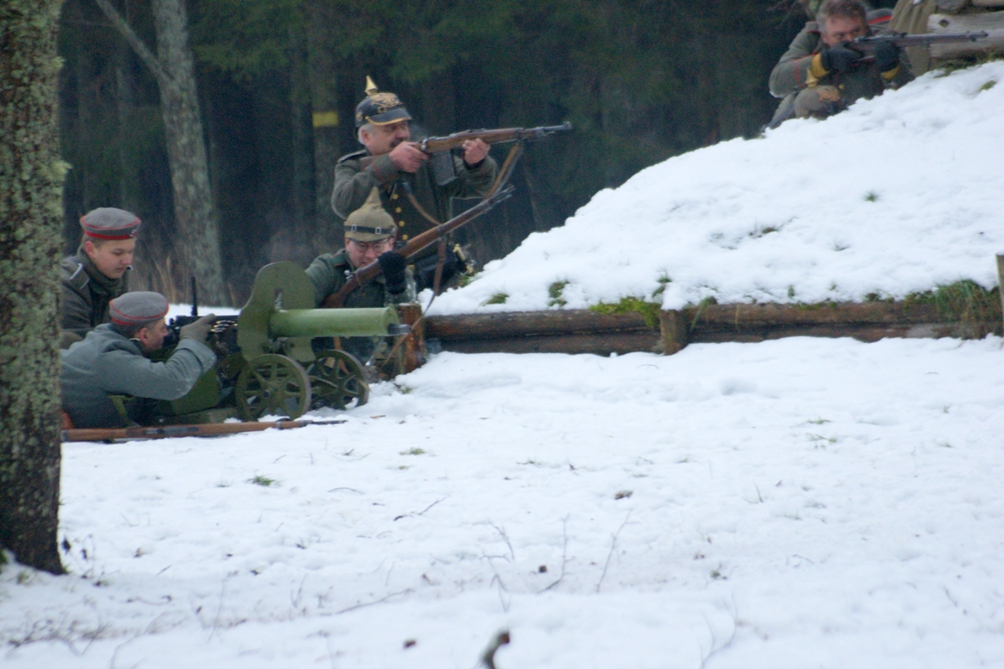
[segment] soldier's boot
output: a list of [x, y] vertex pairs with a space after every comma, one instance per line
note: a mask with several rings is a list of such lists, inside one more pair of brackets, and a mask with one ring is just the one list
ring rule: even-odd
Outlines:
[[804, 89], [796, 96], [794, 104], [794, 115], [798, 118], [825, 118], [846, 109], [846, 103], [842, 98], [840, 92], [836, 87], [827, 85]]

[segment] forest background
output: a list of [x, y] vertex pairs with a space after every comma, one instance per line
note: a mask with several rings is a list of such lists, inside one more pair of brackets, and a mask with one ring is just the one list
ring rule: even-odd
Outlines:
[[[571, 120], [576, 130], [530, 148], [513, 178], [519, 196], [460, 233], [480, 263], [506, 255], [529, 234], [559, 225], [601, 188], [618, 186], [639, 170], [678, 154], [734, 137], [756, 137], [777, 106], [766, 90], [769, 72], [807, 17], [795, 0], [466, 0], [188, 0], [187, 6], [215, 219], [218, 225], [225, 292], [234, 306], [244, 303], [259, 267], [281, 259], [307, 264], [314, 256], [339, 248], [342, 236], [329, 205], [335, 162], [340, 155], [363, 148], [356, 141], [352, 110], [363, 96], [365, 76], [402, 97], [415, 120], [412, 136], [442, 135], [468, 128], [551, 125]], [[80, 238], [79, 217], [97, 206], [117, 206], [137, 213], [143, 221], [131, 289], [157, 289], [178, 303], [188, 298], [173, 202], [161, 102], [155, 78], [93, 0], [66, 0], [61, 17], [59, 51], [64, 60], [59, 93], [63, 158], [71, 165], [64, 191], [64, 251], [74, 253]], [[156, 42], [150, 0], [111, 0], [114, 7], [152, 51]]]

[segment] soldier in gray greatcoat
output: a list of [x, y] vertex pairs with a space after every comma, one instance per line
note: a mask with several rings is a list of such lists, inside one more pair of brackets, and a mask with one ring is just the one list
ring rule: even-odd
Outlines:
[[144, 356], [162, 348], [168, 330], [165, 321], [168, 305], [167, 299], [156, 292], [131, 292], [112, 300], [109, 306], [111, 322], [97, 326], [83, 339], [62, 352], [60, 377], [63, 407], [76, 428], [97, 428], [124, 427], [127, 421], [116, 408], [110, 395], [122, 395], [159, 400], [175, 400], [188, 393], [201, 375], [212, 368], [217, 357], [205, 342], [216, 316], [210, 314], [180, 329], [180, 343], [165, 362], [154, 362]]
[[[497, 163], [488, 155], [490, 146], [480, 139], [465, 141], [462, 157], [452, 156], [455, 180], [446, 185], [438, 185], [428, 160], [429, 156], [420, 149], [418, 143], [411, 141], [410, 116], [402, 101], [393, 93], [379, 91], [371, 79], [367, 78], [367, 97], [357, 105], [355, 119], [358, 140], [366, 149], [343, 156], [337, 163], [331, 204], [336, 216], [344, 221], [350, 213], [361, 208], [376, 187], [386, 212], [390, 213], [398, 229], [398, 239], [404, 241], [450, 219], [452, 198], [484, 197], [489, 191], [498, 171]], [[446, 273], [465, 270], [463, 258], [451, 258]], [[360, 160], [367, 157], [375, 158], [363, 169]], [[430, 249], [422, 258], [434, 255], [434, 249]], [[421, 279], [419, 288], [430, 287]]]
[[842, 110], [858, 99], [876, 96], [888, 88], [897, 88], [914, 79], [907, 60], [897, 47], [889, 43], [877, 45], [872, 58], [854, 48], [853, 39], [872, 34], [867, 18], [867, 10], [859, 0], [825, 0], [819, 7], [817, 21], [808, 23], [794, 39], [771, 73], [769, 84], [771, 95], [783, 99], [768, 127], [776, 127], [789, 118], [826, 117]]
[[63, 259], [60, 264], [61, 280], [60, 325], [62, 331], [60, 346], [64, 348], [81, 339], [95, 327], [110, 320], [108, 306], [111, 301], [128, 291], [128, 274], [131, 269], [140, 219], [130, 212], [115, 208], [98, 208], [83, 216], [80, 221], [83, 232], [83, 239], [76, 254]]

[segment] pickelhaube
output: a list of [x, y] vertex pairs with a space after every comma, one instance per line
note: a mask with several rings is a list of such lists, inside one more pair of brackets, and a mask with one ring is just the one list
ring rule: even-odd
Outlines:
[[411, 120], [411, 116], [401, 100], [395, 94], [388, 92], [379, 92], [375, 84], [368, 75], [366, 81], [366, 91], [367, 97], [357, 105], [355, 115], [355, 125], [357, 129], [368, 123], [375, 125], [385, 125], [405, 120]]
[[371, 242], [383, 240], [395, 234], [396, 228], [394, 221], [390, 214], [383, 208], [377, 188], [374, 188], [363, 205], [347, 217], [344, 223], [344, 235], [346, 239], [362, 242]]

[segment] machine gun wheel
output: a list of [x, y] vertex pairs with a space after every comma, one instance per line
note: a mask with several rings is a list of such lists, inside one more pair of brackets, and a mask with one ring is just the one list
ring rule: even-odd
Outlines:
[[313, 396], [312, 408], [328, 407], [342, 410], [356, 406], [363, 406], [368, 400], [369, 387], [365, 379], [365, 374], [362, 366], [354, 356], [341, 350], [330, 350], [317, 353], [315, 360], [308, 366], [307, 373], [310, 379]]
[[306, 372], [299, 363], [288, 357], [275, 354], [264, 354], [249, 361], [238, 376], [234, 392], [237, 406], [242, 418], [248, 421], [258, 420], [263, 415], [275, 415], [286, 416], [291, 419], [297, 418], [310, 409], [312, 399], [311, 384]]

